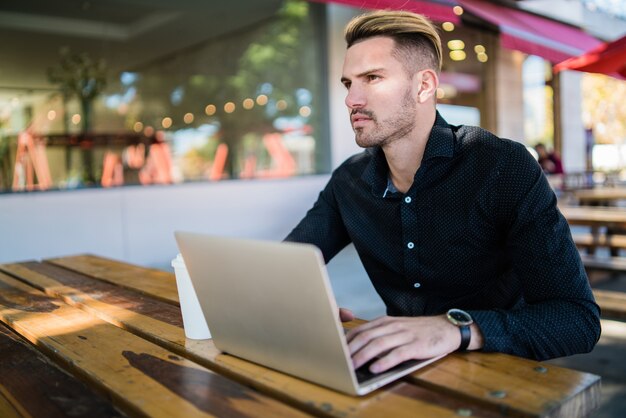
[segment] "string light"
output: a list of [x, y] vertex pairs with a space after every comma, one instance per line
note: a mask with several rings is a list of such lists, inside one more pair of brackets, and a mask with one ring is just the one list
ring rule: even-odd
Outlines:
[[234, 102], [227, 102], [224, 106], [224, 111], [229, 114], [234, 112], [236, 108], [236, 106]]
[[287, 107], [287, 103], [285, 100], [281, 99], [276, 102], [276, 108], [280, 111], [282, 111], [286, 109]]
[[253, 108], [254, 106], [254, 100], [253, 100], [250, 98], [246, 98], [243, 102], [243, 108], [247, 110], [249, 110]]
[[465, 51], [461, 50], [451, 50], [449, 54], [450, 58], [454, 61], [461, 61], [465, 59], [466, 59], [466, 55]]
[[458, 16], [461, 16], [464, 12], [463, 8], [460, 6], [454, 6], [453, 9], [453, 13]]
[[163, 128], [166, 129], [170, 128], [172, 125], [172, 120], [170, 117], [166, 117], [164, 118], [163, 118], [161, 123]]
[[71, 119], [72, 123], [76, 125], [78, 125], [80, 123], [81, 119], [81, 115], [79, 114], [74, 114]]
[[268, 102], [268, 98], [266, 95], [262, 94], [256, 97], [256, 103], [261, 106], [263, 106], [267, 104]]
[[451, 22], [444, 22], [442, 25], [442, 29], [445, 31], [450, 32], [454, 30], [455, 29], [455, 25]]
[[56, 118], [56, 111], [52, 110], [50, 110], [47, 115], [48, 120], [52, 121], [53, 120]]
[[465, 45], [465, 44], [462, 40], [454, 39], [456, 40], [452, 40], [448, 41], [447, 45], [450, 50], [460, 50], [464, 49]]
[[302, 106], [301, 108], [300, 106], [299, 112], [300, 116], [305, 117], [309, 117], [311, 114], [311, 108], [308, 106]]
[[216, 110], [216, 106], [212, 104], [210, 104], [205, 107], [205, 113], [209, 116], [211, 116], [215, 114], [217, 109]]
[[133, 130], [138, 133], [142, 131], [143, 129], [143, 123], [138, 121], [139, 122], [135, 122], [133, 126]]
[[193, 113], [186, 113], [183, 118], [183, 120], [186, 124], [190, 124], [194, 121], [194, 117]]

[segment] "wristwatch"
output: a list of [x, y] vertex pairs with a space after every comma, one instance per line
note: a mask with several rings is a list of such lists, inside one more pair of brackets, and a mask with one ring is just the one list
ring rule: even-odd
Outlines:
[[470, 326], [473, 322], [472, 317], [466, 312], [462, 310], [458, 309], [451, 309], [447, 311], [447, 319], [453, 324], [459, 328], [461, 335], [461, 342], [459, 347], [457, 351], [465, 351], [469, 345], [471, 338], [471, 333]]

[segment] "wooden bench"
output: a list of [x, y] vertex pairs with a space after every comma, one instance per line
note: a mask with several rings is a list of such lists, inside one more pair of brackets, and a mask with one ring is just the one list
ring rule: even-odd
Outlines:
[[624, 321], [626, 321], [626, 293], [617, 291], [594, 289], [593, 293], [597, 303], [600, 307], [602, 311], [602, 317]]
[[[610, 319], [626, 320], [626, 293], [618, 291], [593, 289], [594, 296], [602, 311], [602, 317]], [[599, 281], [592, 279], [591, 274], [594, 271], [602, 271], [614, 274], [626, 274], [626, 257], [597, 257], [593, 255], [581, 254], [584, 266], [590, 275], [590, 282]]]
[[615, 273], [626, 273], [626, 257], [601, 257], [593, 255], [587, 254], [581, 254], [581, 258], [586, 270], [595, 270], [608, 272]]
[[578, 248], [590, 249], [594, 249], [598, 247], [606, 247], [613, 250], [626, 249], [626, 235], [607, 235], [579, 234], [575, 234], [573, 237], [574, 242]]

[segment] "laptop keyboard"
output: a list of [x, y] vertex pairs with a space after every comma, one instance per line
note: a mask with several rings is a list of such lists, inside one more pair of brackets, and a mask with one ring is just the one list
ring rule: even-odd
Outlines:
[[374, 358], [357, 369], [355, 371], [356, 377], [359, 384], [363, 384], [363, 383], [378, 377], [384, 374], [392, 374], [409, 368], [419, 363], [419, 360], [408, 360], [399, 364], [384, 372], [378, 374], [372, 373], [369, 369], [370, 365], [378, 359]]
[[[378, 377], [384, 374], [392, 374], [411, 367], [421, 362], [419, 360], [408, 360], [399, 364], [384, 372], [376, 374], [377, 373], [372, 373], [369, 369], [370, 365], [376, 361], [379, 358], [377, 357], [372, 359], [357, 369], [355, 369], [355, 373], [358, 383], [362, 384]], [[344, 334], [348, 332], [348, 328], [344, 328]]]
[[370, 380], [378, 376], [378, 374], [373, 373], [369, 370], [369, 366], [377, 359], [373, 359], [368, 362], [357, 369], [355, 369], [355, 372], [358, 383], [362, 383]]

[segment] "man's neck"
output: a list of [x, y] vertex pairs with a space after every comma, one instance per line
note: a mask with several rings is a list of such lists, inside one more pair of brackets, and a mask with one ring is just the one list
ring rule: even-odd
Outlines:
[[411, 134], [382, 147], [390, 171], [389, 175], [391, 180], [398, 191], [405, 193], [409, 190], [413, 182], [415, 174], [421, 165], [427, 142], [431, 131], [435, 121], [436, 114], [433, 108], [432, 114], [428, 115], [417, 123], [415, 128]]

